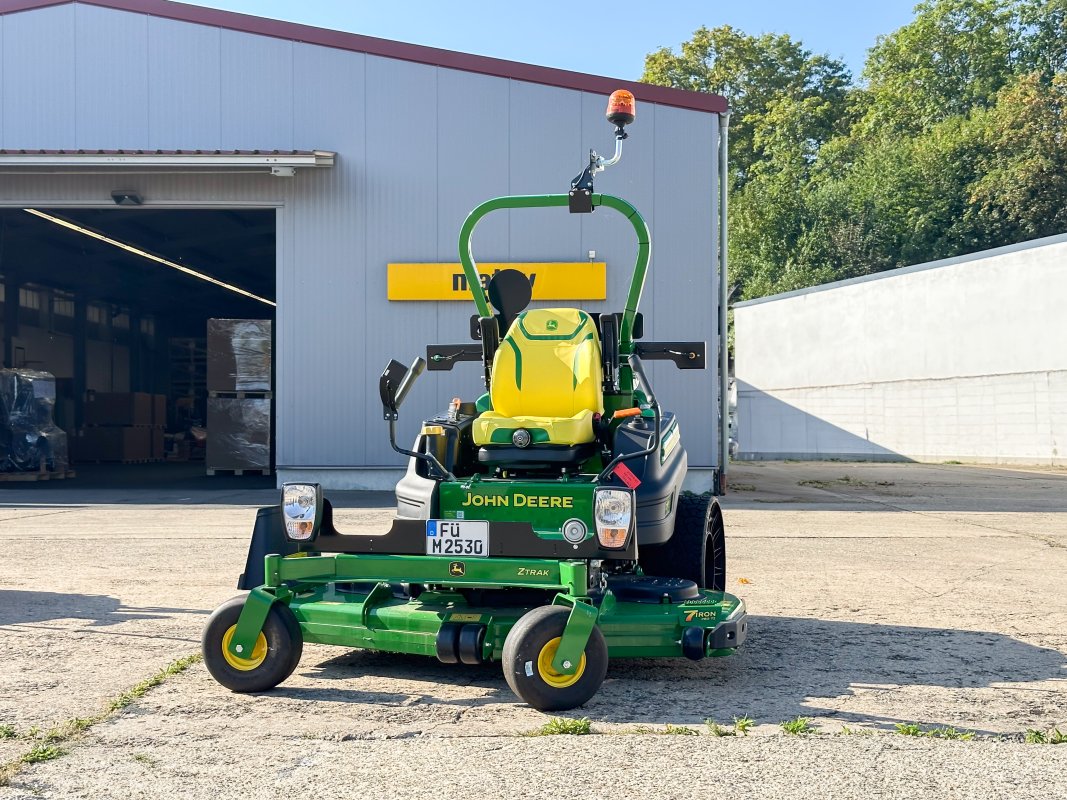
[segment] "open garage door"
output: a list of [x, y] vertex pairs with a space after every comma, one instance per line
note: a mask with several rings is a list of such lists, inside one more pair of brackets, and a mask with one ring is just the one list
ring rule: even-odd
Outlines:
[[135, 207], [125, 208], [52, 208], [0, 209], [0, 273], [3, 277], [3, 366], [51, 373], [56, 379], [55, 422], [67, 433], [71, 460], [81, 486], [191, 482], [206, 487], [273, 486], [273, 338], [276, 262], [276, 210], [270, 209], [179, 210]]

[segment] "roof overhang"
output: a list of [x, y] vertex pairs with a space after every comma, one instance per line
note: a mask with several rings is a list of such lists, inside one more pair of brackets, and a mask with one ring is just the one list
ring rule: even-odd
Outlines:
[[199, 150], [0, 150], [0, 171], [35, 171], [61, 173], [72, 172], [82, 173], [96, 171], [138, 173], [193, 170], [204, 171], [234, 171], [267, 172], [278, 176], [291, 177], [297, 169], [332, 167], [337, 154], [329, 151], [274, 151], [252, 150], [213, 151]]

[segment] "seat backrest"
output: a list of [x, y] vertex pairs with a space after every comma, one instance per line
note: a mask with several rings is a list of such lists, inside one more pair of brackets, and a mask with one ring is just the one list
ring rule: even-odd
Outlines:
[[600, 342], [594, 323], [586, 313], [577, 309], [535, 309], [525, 311], [518, 315], [500, 345], [494, 359], [490, 392], [494, 411], [509, 417], [522, 416], [560, 417], [569, 418], [582, 411], [603, 412], [602, 372]]

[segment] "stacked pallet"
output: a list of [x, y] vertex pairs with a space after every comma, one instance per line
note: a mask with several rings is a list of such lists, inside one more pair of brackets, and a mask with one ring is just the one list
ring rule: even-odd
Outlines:
[[209, 319], [207, 330], [207, 444], [206, 459], [207, 475], [214, 475], [220, 472], [271, 474], [271, 416], [272, 412], [271, 373], [271, 320], [253, 320]]
[[0, 480], [40, 480], [74, 477], [74, 472], [68, 469], [67, 434], [54, 423], [56, 380], [51, 373], [22, 369], [0, 369]]
[[84, 411], [84, 425], [77, 440], [77, 457], [79, 461], [131, 463], [146, 463], [162, 460], [164, 453], [164, 431], [166, 424], [166, 395], [139, 392], [91, 392], [87, 393]]

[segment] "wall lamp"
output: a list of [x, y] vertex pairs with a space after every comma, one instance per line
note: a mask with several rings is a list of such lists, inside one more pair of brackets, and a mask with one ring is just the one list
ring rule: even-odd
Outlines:
[[134, 190], [112, 190], [111, 197], [115, 204], [122, 206], [139, 206], [143, 204], [143, 197]]

